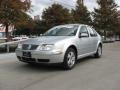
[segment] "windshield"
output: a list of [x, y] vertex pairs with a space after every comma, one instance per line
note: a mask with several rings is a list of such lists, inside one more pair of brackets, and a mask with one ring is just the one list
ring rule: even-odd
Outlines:
[[44, 34], [44, 36], [75, 36], [77, 32], [78, 28], [78, 25], [70, 25], [66, 26], [61, 26], [55, 27], [51, 29]]

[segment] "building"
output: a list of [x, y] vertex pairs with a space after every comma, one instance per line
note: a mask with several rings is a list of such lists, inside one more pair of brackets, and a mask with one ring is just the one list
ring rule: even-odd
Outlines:
[[34, 16], [34, 20], [36, 21], [40, 20], [40, 16], [39, 15], [35, 15], [37, 16]]
[[[0, 25], [0, 38], [3, 37], [5, 37], [5, 31], [6, 27], [1, 24]], [[12, 34], [12, 32], [14, 29], [14, 25], [10, 25], [8, 28], [9, 33]]]

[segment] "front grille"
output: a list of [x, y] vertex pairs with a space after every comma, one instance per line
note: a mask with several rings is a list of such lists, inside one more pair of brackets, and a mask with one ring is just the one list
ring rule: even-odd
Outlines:
[[23, 50], [28, 50], [29, 45], [27, 44], [23, 44], [22, 47]]
[[25, 44], [23, 44], [22, 47], [23, 50], [36, 50], [38, 46], [38, 45]]

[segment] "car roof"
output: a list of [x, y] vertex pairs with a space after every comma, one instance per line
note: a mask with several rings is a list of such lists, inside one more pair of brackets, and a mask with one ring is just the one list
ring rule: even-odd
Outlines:
[[72, 26], [76, 25], [81, 26], [87, 26], [89, 25], [81, 24], [65, 24], [63, 25], [57, 25], [60, 26]]

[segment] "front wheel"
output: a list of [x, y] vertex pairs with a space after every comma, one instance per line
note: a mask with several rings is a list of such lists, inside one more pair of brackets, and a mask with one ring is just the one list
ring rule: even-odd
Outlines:
[[94, 54], [95, 58], [100, 58], [102, 55], [102, 46], [100, 44], [97, 49], [97, 52]]
[[69, 48], [66, 52], [64, 58], [64, 60], [63, 65], [64, 69], [69, 70], [73, 68], [75, 66], [77, 57], [75, 50], [73, 48]]

